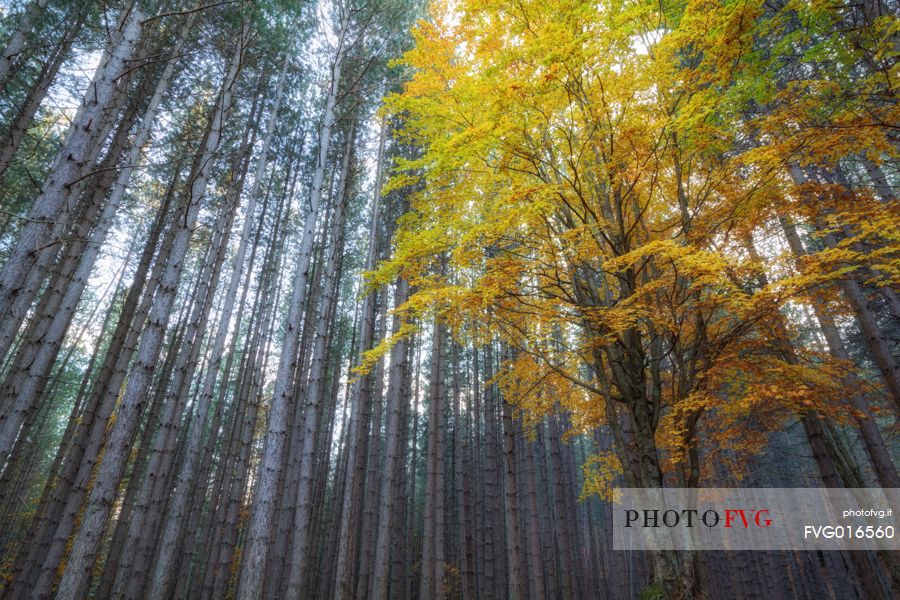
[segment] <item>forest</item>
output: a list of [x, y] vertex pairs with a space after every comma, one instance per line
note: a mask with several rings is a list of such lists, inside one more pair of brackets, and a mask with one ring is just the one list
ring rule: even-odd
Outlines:
[[0, 598], [471, 600], [887, 599], [900, 597], [900, 554], [892, 551], [638, 551], [613, 548], [613, 493], [618, 488], [898, 488], [900, 406], [900, 152], [900, 4], [893, 0], [0, 0]]

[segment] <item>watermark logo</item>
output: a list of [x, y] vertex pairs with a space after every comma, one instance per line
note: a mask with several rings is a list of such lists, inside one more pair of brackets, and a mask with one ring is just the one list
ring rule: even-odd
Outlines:
[[896, 534], [896, 508], [900, 507], [900, 489], [864, 488], [847, 489], [819, 488], [617, 488], [614, 493], [613, 516], [613, 543], [616, 550], [899, 550], [900, 542]]

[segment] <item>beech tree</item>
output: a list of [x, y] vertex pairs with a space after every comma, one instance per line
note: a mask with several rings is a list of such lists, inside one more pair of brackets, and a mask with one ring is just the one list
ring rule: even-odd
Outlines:
[[897, 187], [897, 3], [663, 2], [328, 0], [302, 4], [279, 1], [16, 0], [0, 7], [0, 595], [11, 598], [207, 598], [478, 599], [895, 597], [900, 591], [900, 564], [891, 552], [635, 552], [613, 548], [611, 490], [616, 487], [898, 487], [895, 420], [900, 406]]

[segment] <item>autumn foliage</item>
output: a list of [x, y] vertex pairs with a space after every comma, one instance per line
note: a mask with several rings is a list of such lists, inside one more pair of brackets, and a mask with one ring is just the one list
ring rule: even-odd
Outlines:
[[[895, 403], [876, 376], [804, 339], [798, 309], [817, 303], [833, 313], [850, 313], [837, 284], [849, 278], [876, 292], [898, 285], [898, 215], [894, 197], [879, 197], [876, 182], [846, 181], [852, 161], [864, 158], [872, 169], [895, 160], [897, 147], [892, 124], [899, 121], [893, 94], [896, 76], [896, 21], [882, 15], [847, 33], [848, 10], [824, 3], [708, 2], [468, 2], [432, 5], [431, 18], [415, 27], [416, 48], [403, 57], [413, 76], [389, 106], [406, 120], [405, 134], [427, 148], [420, 159], [401, 164], [390, 184], [396, 188], [424, 182], [395, 238], [396, 252], [373, 276], [380, 281], [402, 272], [417, 291], [402, 310], [414, 315], [434, 314], [461, 335], [484, 341], [495, 337], [514, 350], [497, 380], [509, 401], [534, 418], [562, 407], [571, 411], [578, 432], [611, 425], [628, 480], [656, 486], [668, 477], [696, 485], [715, 461], [728, 460], [740, 471], [740, 457], [759, 451], [767, 436], [801, 414], [832, 422], [868, 417], [848, 404], [848, 373], [865, 389], [871, 414]], [[781, 241], [781, 220], [808, 233], [809, 252], [800, 257]]]

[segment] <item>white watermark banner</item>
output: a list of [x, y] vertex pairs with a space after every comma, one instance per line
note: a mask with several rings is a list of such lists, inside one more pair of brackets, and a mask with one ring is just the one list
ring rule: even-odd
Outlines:
[[900, 509], [900, 488], [616, 488], [613, 499], [613, 544], [617, 550], [900, 550], [900, 525], [897, 520]]

